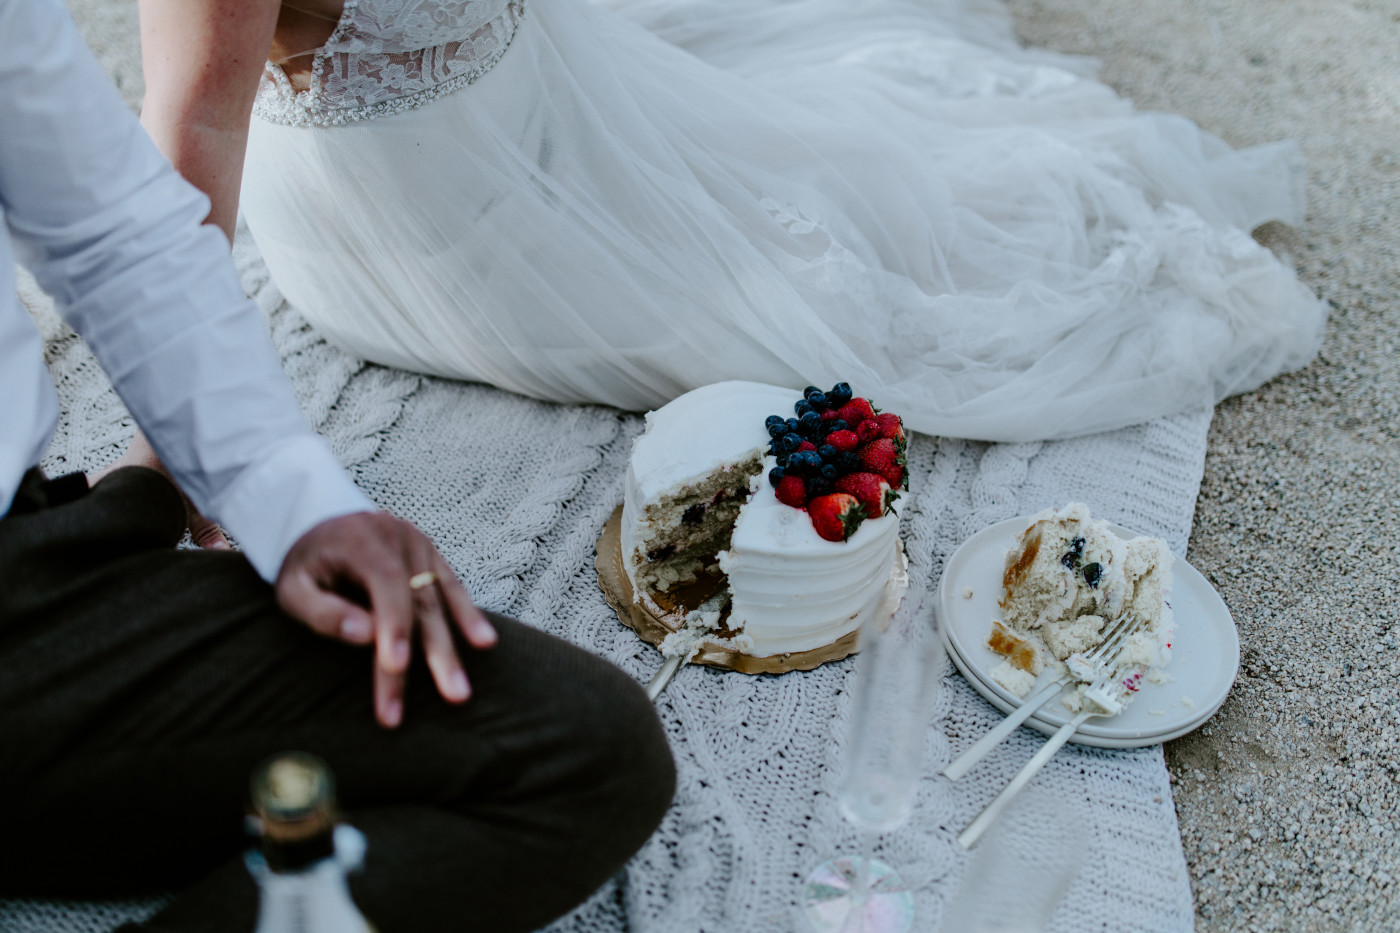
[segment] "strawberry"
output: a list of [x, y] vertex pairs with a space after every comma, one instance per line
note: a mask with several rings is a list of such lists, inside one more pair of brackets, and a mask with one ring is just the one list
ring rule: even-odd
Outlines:
[[835, 491], [846, 493], [855, 497], [866, 511], [868, 517], [880, 517], [891, 511], [893, 502], [899, 498], [899, 494], [893, 490], [889, 482], [879, 474], [861, 472], [841, 476], [835, 482]]
[[858, 424], [856, 431], [860, 444], [865, 444], [884, 436], [882, 427], [875, 419], [868, 419]]
[[904, 475], [905, 457], [894, 440], [887, 438], [880, 438], [864, 445], [856, 451], [861, 463], [867, 471], [881, 475], [896, 489], [905, 488]]
[[786, 475], [778, 483], [775, 492], [777, 499], [784, 504], [799, 509], [804, 508], [807, 498], [805, 484], [801, 477], [794, 475]]
[[836, 420], [840, 417], [839, 410], [835, 408], [829, 408], [819, 413], [823, 421], [832, 421]]
[[866, 516], [865, 509], [855, 497], [845, 493], [838, 492], [814, 498], [807, 508], [814, 528], [822, 538], [832, 541], [844, 541], [854, 533]]
[[902, 420], [898, 415], [891, 413], [876, 414], [875, 420], [881, 428], [881, 436], [894, 440], [901, 450], [905, 442], [905, 436], [902, 424]]
[[827, 435], [826, 442], [841, 452], [855, 451], [860, 444], [858, 436], [855, 432], [847, 430], [834, 431]]
[[856, 397], [839, 409], [839, 417], [849, 425], [855, 426], [866, 420], [873, 419], [876, 413], [870, 402], [863, 398]]
[[802, 441], [798, 447], [796, 452], [813, 451], [817, 450], [817, 445], [810, 441]]

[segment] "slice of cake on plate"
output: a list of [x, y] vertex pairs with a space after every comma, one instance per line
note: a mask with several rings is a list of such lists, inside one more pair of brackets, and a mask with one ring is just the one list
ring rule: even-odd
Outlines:
[[[1125, 641], [1118, 665], [1132, 677], [1153, 676], [1167, 663], [1174, 624], [1170, 604], [1173, 556], [1161, 539], [1144, 536], [1124, 540], [1112, 532], [1105, 521], [1093, 519], [1086, 505], [1074, 502], [1058, 510], [1049, 510], [1036, 516], [1007, 553], [1003, 576], [1002, 619], [994, 622], [988, 646], [1007, 658], [991, 672], [994, 679], [1012, 693], [1024, 697], [1046, 665], [1063, 672], [1065, 660], [1098, 647], [1114, 622], [1128, 614], [1143, 620], [1143, 628]], [[1077, 708], [1077, 693], [1066, 699], [1066, 705]]]

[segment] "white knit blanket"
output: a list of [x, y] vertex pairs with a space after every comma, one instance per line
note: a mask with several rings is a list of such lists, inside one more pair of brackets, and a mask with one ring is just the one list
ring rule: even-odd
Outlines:
[[[245, 237], [235, 251], [248, 288], [264, 310], [304, 408], [370, 496], [430, 533], [481, 604], [543, 628], [616, 663], [641, 682], [658, 668], [660, 654], [620, 624], [598, 589], [593, 563], [597, 535], [621, 497], [626, 461], [642, 419], [605, 408], [540, 403], [482, 386], [428, 379], [363, 364], [322, 341], [281, 298]], [[835, 799], [856, 658], [804, 673], [755, 677], [694, 666], [682, 669], [657, 703], [679, 768], [677, 797], [660, 828], [625, 871], [551, 930], [676, 933], [802, 930], [796, 908], [802, 880], [817, 861], [859, 848], [861, 836], [840, 816]], [[1164, 538], [1179, 556], [1185, 552], [1205, 452], [1208, 410], [1079, 440], [1002, 446], [916, 436], [909, 447], [911, 491], [902, 518], [915, 600], [935, 587], [944, 562], [962, 541], [989, 523], [1077, 499], [1089, 503], [1095, 515]], [[1061, 802], [1085, 823], [1080, 869], [1049, 927], [1056, 931], [1191, 931], [1192, 900], [1161, 748], [1109, 751], [1069, 745], [1057, 754], [1032, 785], [1040, 799]], [[936, 930], [969, 865], [954, 837], [1030, 756], [1043, 738], [1022, 729], [969, 777], [955, 784], [938, 775], [942, 765], [1000, 718], [945, 661], [914, 817], [903, 828], [877, 839], [875, 851], [915, 888], [919, 930]], [[40, 312], [50, 363], [67, 415], [43, 465], [51, 475], [110, 461], [130, 433], [132, 425], [89, 353], [52, 315]], [[14, 933], [102, 930], [152, 911], [160, 898], [114, 903], [0, 902], [0, 929]], [[1032, 820], [1011, 833], [1009, 845], [1031, 848], [1046, 831]]]

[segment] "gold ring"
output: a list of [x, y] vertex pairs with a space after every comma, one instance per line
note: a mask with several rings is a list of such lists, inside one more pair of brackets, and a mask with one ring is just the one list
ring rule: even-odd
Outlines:
[[436, 573], [432, 571], [425, 571], [416, 574], [409, 579], [408, 585], [411, 589], [416, 591], [433, 585], [438, 582], [438, 577]]

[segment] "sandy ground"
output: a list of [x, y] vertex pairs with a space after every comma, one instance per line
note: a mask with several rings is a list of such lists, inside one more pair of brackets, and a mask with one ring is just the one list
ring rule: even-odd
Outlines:
[[[1299, 231], [1273, 230], [1270, 245], [1293, 256], [1303, 277], [1333, 308], [1323, 352], [1313, 366], [1220, 406], [1214, 424], [1188, 559], [1210, 577], [1234, 612], [1244, 646], [1241, 675], [1226, 706], [1204, 729], [1166, 748], [1196, 901], [1198, 931], [1400, 931], [1400, 573], [1400, 417], [1400, 215], [1400, 0], [1010, 0], [1025, 42], [1099, 57], [1104, 80], [1141, 106], [1185, 115], [1239, 147], [1290, 137], [1302, 143], [1309, 165], [1307, 221]], [[68, 0], [90, 41], [133, 107], [141, 94], [134, 0]]]

